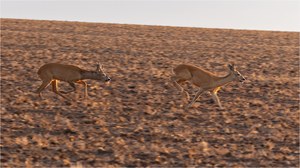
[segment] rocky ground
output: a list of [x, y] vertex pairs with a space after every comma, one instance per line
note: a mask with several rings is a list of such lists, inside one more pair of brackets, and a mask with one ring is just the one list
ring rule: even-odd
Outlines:
[[[135, 166], [168, 167], [204, 166], [241, 167], [299, 167], [299, 32], [279, 32], [170, 27], [110, 24], [1, 19], [1, 167], [20, 167], [29, 166], [56, 167], [68, 166], [79, 167]], [[210, 95], [202, 95], [196, 104], [188, 110], [184, 109], [185, 104], [180, 94], [172, 85], [169, 79], [172, 74], [171, 68], [182, 63], [193, 64], [222, 76], [226, 74], [226, 63], [235, 63], [236, 67], [247, 79], [245, 84], [232, 83], [222, 88], [218, 93], [225, 110], [220, 110], [216, 104], [212, 103]], [[46, 63], [55, 62], [76, 65], [84, 69], [93, 70], [97, 61], [102, 63], [106, 72], [112, 79], [109, 85], [99, 81], [87, 80], [89, 98], [85, 101], [82, 86], [78, 84], [78, 91], [67, 95], [76, 101], [69, 102], [54, 94], [49, 87], [42, 92], [43, 99], [33, 92], [42, 84], [37, 74], [39, 67]], [[192, 96], [197, 89], [187, 82], [184, 86]], [[58, 83], [61, 90], [71, 89], [65, 82]]]

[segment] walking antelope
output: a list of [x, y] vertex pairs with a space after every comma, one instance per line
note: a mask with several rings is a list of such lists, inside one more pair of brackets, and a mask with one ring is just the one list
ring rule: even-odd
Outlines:
[[[85, 79], [102, 80], [107, 82], [111, 80], [110, 79], [103, 71], [102, 66], [98, 63], [95, 71], [90, 71], [82, 69], [76, 66], [56, 63], [50, 63], [43, 65], [37, 72], [42, 81], [42, 83], [40, 87], [36, 91], [39, 95], [41, 98], [41, 91], [44, 89], [51, 83], [53, 92], [57, 94], [66, 99], [71, 100], [62, 94], [64, 94], [76, 91], [75, 83], [79, 83], [84, 85], [84, 89], [85, 99], [87, 96], [87, 83], [83, 80]], [[66, 91], [58, 91], [58, 80], [67, 82], [73, 89], [74, 90]]]
[[196, 94], [192, 101], [188, 104], [187, 108], [191, 107], [195, 101], [199, 98], [201, 94], [207, 91], [212, 93], [212, 97], [215, 102], [219, 105], [219, 107], [223, 109], [223, 108], [217, 95], [217, 92], [220, 90], [221, 86], [222, 86], [230, 82], [237, 80], [243, 83], [246, 79], [235, 69], [234, 65], [229, 64], [228, 66], [229, 72], [226, 76], [222, 77], [217, 76], [210, 72], [192, 65], [182, 64], [174, 68], [173, 71], [174, 75], [171, 78], [172, 81], [174, 85], [187, 99], [189, 101], [190, 98], [188, 92], [184, 91], [184, 90], [179, 84], [186, 81], [189, 81], [193, 84], [200, 88], [199, 89]]

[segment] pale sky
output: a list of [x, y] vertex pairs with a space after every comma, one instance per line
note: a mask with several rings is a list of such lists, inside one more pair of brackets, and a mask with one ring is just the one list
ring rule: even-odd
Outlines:
[[11, 0], [1, 0], [1, 18], [37, 19], [42, 20], [82, 21], [87, 22], [112, 23], [138, 24], [149, 25], [184, 26], [186, 27], [221, 28], [246, 29], [257, 30], [300, 31], [300, 0], [221, 0], [175, 1], [169, 0], [161, 1], [157, 0], [147, 1], [142, 0], [129, 1], [125, 0], [113, 1], [94, 1], [48, 0], [33, 1], [27, 0], [21, 0], [17, 1]]

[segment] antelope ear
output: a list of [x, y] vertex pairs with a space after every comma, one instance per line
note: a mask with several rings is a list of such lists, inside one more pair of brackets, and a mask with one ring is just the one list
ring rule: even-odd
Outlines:
[[100, 62], [97, 62], [97, 63], [96, 67], [97, 65], [96, 71], [100, 71], [101, 70], [101, 66]]
[[235, 68], [234, 69], [234, 64], [228, 64], [228, 68], [231, 70], [234, 70]]
[[101, 65], [100, 62], [97, 62], [97, 67], [96, 71], [102, 71], [103, 69], [102, 63]]

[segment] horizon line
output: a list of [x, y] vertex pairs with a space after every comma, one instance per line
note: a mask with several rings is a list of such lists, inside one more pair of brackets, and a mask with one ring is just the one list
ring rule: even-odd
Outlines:
[[108, 22], [90, 21], [75, 20], [51, 19], [41, 19], [23, 18], [5, 17], [0, 17], [2, 19], [22, 20], [39, 21], [46, 21], [61, 22], [65, 22], [84, 23], [105, 24], [110, 24], [127, 25], [146, 26], [168, 27], [189, 28], [210, 29], [214, 29], [231, 30], [250, 31], [260, 31], [279, 32], [283, 32], [300, 33], [300, 30], [283, 30], [265, 29], [261, 29], [243, 28], [223, 27], [203, 27], [197, 26], [179, 25], [175, 25], [151, 24], [133, 23], [124, 23]]

